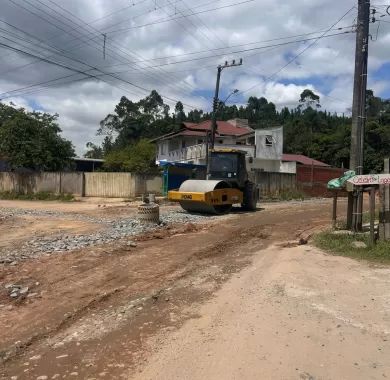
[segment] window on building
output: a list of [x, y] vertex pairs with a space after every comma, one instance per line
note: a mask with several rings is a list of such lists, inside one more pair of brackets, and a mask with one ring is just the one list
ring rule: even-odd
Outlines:
[[197, 144], [202, 144], [203, 143], [203, 139], [198, 139], [197, 142]]
[[272, 135], [269, 135], [265, 136], [265, 145], [271, 147], [273, 146], [273, 142], [274, 142]]
[[219, 144], [223, 144], [223, 140], [219, 140], [218, 142]]
[[182, 140], [181, 147], [184, 148], [186, 147], [186, 141], [184, 140]]

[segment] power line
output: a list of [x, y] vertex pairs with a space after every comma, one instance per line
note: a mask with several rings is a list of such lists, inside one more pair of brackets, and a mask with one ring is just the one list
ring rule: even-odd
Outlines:
[[[98, 79], [105, 76], [110, 75], [120, 74], [129, 70], [115, 72], [111, 72], [91, 75], [91, 71], [98, 70], [94, 68], [92, 68], [85, 71], [76, 73], [41, 82], [13, 90], [1, 95], [4, 98], [15, 96], [18, 94], [17, 96], [25, 95], [25, 90], [30, 89], [27, 93], [32, 93], [31, 88], [42, 86], [47, 87], [51, 86], [46, 84], [58, 85], [57, 81], [74, 77], [75, 75], [84, 74], [89, 76], [82, 78], [72, 79], [64, 83], [60, 83], [60, 85], [69, 84], [73, 82], [77, 82], [81, 80], [92, 79]], [[274, 50], [274, 49], [280, 47], [271, 45], [266, 51]], [[259, 51], [254, 54], [244, 55], [245, 58], [259, 54]], [[210, 65], [205, 67], [201, 68], [202, 69], [213, 67], [216, 65]], [[293, 43], [298, 41], [291, 41], [288, 43]], [[3, 95], [8, 94], [7, 97]], [[187, 69], [183, 71], [188, 71]], [[19, 92], [23, 91], [23, 93]], [[331, 37], [331, 35], [328, 36]]]
[[[128, 72], [130, 70], [128, 70], [119, 72], [118, 73]], [[261, 49], [269, 47], [267, 46], [263, 46], [265, 47], [261, 47]], [[172, 62], [169, 64], [173, 64], [176, 63], [176, 62]], [[210, 58], [208, 57], [202, 57], [202, 59], [205, 58]], [[105, 75], [107, 74], [103, 74], [101, 75]], [[62, 77], [58, 78], [58, 79], [62, 79], [60, 78]], [[180, 63], [182, 62], [177, 62], [179, 63]], [[295, 42], [294, 40], [293, 43]], [[233, 53], [235, 52], [230, 52]], [[161, 66], [163, 65], [158, 65]], [[67, 58], [69, 58], [68, 56]], [[135, 61], [134, 63], [136, 63]], [[83, 64], [85, 64], [84, 62]]]
[[243, 91], [239, 91], [239, 94], [243, 94], [251, 90], [261, 84], [273, 78], [274, 77], [288, 66], [293, 62], [300, 56], [309, 49], [313, 46], [321, 39], [327, 37], [329, 37], [325, 35], [331, 30], [355, 8], [355, 6], [353, 6], [341, 17], [333, 24], [322, 34], [318, 37], [314, 38], [314, 41], [308, 45], [292, 58], [284, 65], [279, 69], [269, 76], [263, 81], [256, 84]]
[[[58, 7], [76, 19], [80, 21], [84, 24], [86, 22], [79, 17], [75, 15], [71, 12], [64, 8], [58, 5], [58, 4], [51, 0], [46, 0], [53, 4], [57, 5], [57, 7]], [[177, 83], [172, 83], [165, 81], [165, 77], [164, 80], [167, 84], [170, 87], [174, 87], [179, 88]], [[187, 85], [187, 89], [188, 89], [192, 90], [193, 88], [185, 79], [183, 84]], [[125, 51], [123, 51], [122, 46], [118, 44], [115, 44], [119, 46], [118, 50], [129, 56], [129, 54]], [[134, 54], [142, 59], [144, 58], [138, 54], [136, 52], [132, 54]], [[98, 33], [100, 33], [100, 31], [90, 26], [90, 28], [91, 28]], [[153, 69], [153, 66], [147, 66], [147, 68], [149, 68]], [[161, 72], [165, 74], [164, 70], [160, 69], [159, 69]], [[41, 3], [43, 3], [39, 0], [36, 0]], [[70, 21], [74, 23], [71, 19]], [[106, 33], [103, 34], [106, 35]]]
[[[176, 61], [163, 63], [155, 66], [156, 67], [166, 66], [197, 61], [206, 59], [219, 57], [234, 54], [245, 52], [254, 51], [265, 49], [271, 47], [275, 47], [287, 45], [295, 43], [311, 41], [313, 40], [318, 41], [319, 37], [312, 37], [314, 38], [309, 38], [280, 43], [278, 44], [266, 45], [259, 47], [251, 48], [247, 49], [243, 49], [211, 55], [201, 57], [197, 57], [185, 60]], [[355, 33], [351, 31], [336, 33], [320, 37], [325, 38], [352, 33]]]
[[[165, 5], [158, 5], [152, 10], [150, 10], [142, 14], [117, 22], [113, 25], [108, 26], [107, 28], [117, 27], [122, 24], [131, 22], [148, 13], [152, 13], [152, 11], [155, 11], [163, 9], [163, 8], [167, 7], [166, 3]], [[198, 5], [193, 7], [192, 9], [197, 9], [202, 7], [205, 6], [213, 4], [213, 2], [209, 2], [211, 1], [208, 2], [199, 4]], [[174, 14], [170, 16], [170, 18], [176, 15]], [[104, 30], [107, 32], [109, 32], [109, 30]]]
[[90, 25], [107, 18], [117, 13], [122, 12], [125, 10], [146, 2], [147, 0], [141, 0], [135, 3], [133, 1], [133, 3], [129, 5], [116, 10], [106, 15], [87, 23], [87, 25]]
[[[225, 42], [211, 29], [209, 27], [202, 19], [202, 18], [197, 15], [195, 15], [195, 17], [209, 32], [211, 34], [221, 43], [224, 44]], [[185, 7], [193, 13], [192, 15], [194, 15], [194, 11], [190, 8], [184, 0], [181, 0]]]
[[[184, 20], [179, 21], [177, 18], [173, 18], [172, 16], [168, 14], [168, 12], [164, 10], [164, 13], [168, 15], [168, 19], [176, 22], [180, 27], [184, 29], [193, 37], [195, 41], [198, 41], [198, 37], [191, 31], [191, 28], [188, 28], [186, 24], [183, 24], [180, 22]], [[211, 44], [213, 44], [213, 41], [200, 29], [199, 28], [200, 33], [204, 39], [206, 41]], [[192, 21], [188, 18], [188, 22], [193, 26], [195, 31], [196, 31], [197, 27]], [[182, 11], [179, 10], [179, 13], [183, 15], [184, 17], [189, 17], [185, 15], [184, 15]], [[166, 1], [171, 5], [171, 1], [167, 0]]]
[[[71, 74], [73, 75], [68, 75], [46, 81], [34, 84], [24, 87], [12, 90], [7, 92], [6, 94], [15, 93], [34, 87], [58, 81], [62, 79], [66, 79], [75, 75], [76, 74]], [[119, 71], [117, 72], [103, 72], [99, 75], [91, 75], [90, 72], [94, 70], [98, 71], [98, 68], [93, 67], [85, 71], [77, 71], [77, 74], [84, 74], [96, 79], [103, 76], [121, 74], [130, 70]], [[291, 41], [281, 44], [277, 44], [260, 47], [263, 49], [268, 49], [282, 46], [288, 44], [297, 43], [302, 42], [308, 40], [306, 39], [302, 40]], [[236, 52], [236, 53], [248, 51], [258, 50], [259, 48], [254, 49], [246, 49]], [[330, 37], [341, 34], [347, 34], [344, 32], [342, 33], [338, 33], [325, 36]], [[157, 65], [153, 67], [158, 67], [160, 66], [170, 64], [168, 63]], [[197, 60], [199, 59], [193, 59], [191, 60], [187, 60], [187, 62]], [[89, 65], [81, 61], [76, 61], [86, 65]], [[175, 64], [172, 61], [171, 64]], [[211, 66], [214, 67], [214, 65]], [[89, 78], [84, 78], [87, 79]]]
[[[283, 43], [263, 46], [256, 48], [238, 50], [230, 53], [233, 54], [261, 50], [266, 49], [273, 48], [296, 43], [305, 42], [309, 40], [313, 40], [313, 38], [308, 39], [304, 39], [291, 41]], [[214, 58], [218, 57], [218, 55], [214, 56], [210, 56], [190, 59], [183, 61], [170, 62], [159, 64], [152, 67], [158, 67], [176, 64], [192, 62], [204, 59]], [[108, 75], [116, 74], [120, 74], [130, 71], [128, 70], [121, 71], [113, 72], [110, 73], [102, 72], [101, 76]], [[339, 33], [331, 34], [324, 37], [328, 38], [342, 34], [348, 34], [345, 32]], [[86, 73], [91, 70], [101, 70], [98, 68], [93, 67], [93, 68], [83, 72]], [[57, 80], [65, 78], [68, 78], [68, 76], [57, 78]], [[76, 61], [83, 64], [89, 66], [89, 65], [81, 61]], [[220, 54], [220, 56], [226, 54]], [[41, 83], [35, 84], [40, 85]], [[99, 76], [94, 76], [97, 77]], [[42, 82], [45, 83], [47, 82]]]
[[[162, 78], [168, 87], [172, 87], [179, 88], [179, 85], [186, 85], [187, 89], [192, 90], [195, 88], [185, 80], [184, 79], [183, 83], [170, 82], [165, 79], [166, 78], [161, 76], [159, 79]], [[51, 0], [46, 0], [48, 1], [56, 6], [76, 19], [80, 21], [84, 24], [86, 24], [84, 20], [83, 20], [79, 17], [73, 14], [73, 13], [62, 7], [53, 1]], [[121, 45], [117, 44], [118, 48], [118, 49], [121, 53], [130, 56], [127, 52], [123, 50]], [[61, 14], [55, 10], [47, 5], [48, 4], [43, 4], [42, 1], [38, 0], [37, 1], [58, 14]], [[90, 26], [90, 27], [100, 35], [100, 31]], [[142, 59], [144, 58], [137, 53], [135, 52], [132, 54], [134, 54]], [[74, 24], [77, 25], [75, 22], [68, 18], [65, 18]], [[163, 69], [159, 69], [163, 75], [165, 73]], [[147, 68], [149, 68], [153, 69], [153, 66], [147, 66]], [[90, 33], [84, 26], [83, 29], [87, 30], [88, 33]], [[109, 50], [113, 51], [112, 49]], [[26, 1], [28, 0], [23, 0]], [[162, 8], [164, 7], [159, 7]], [[129, 62], [132, 63], [134, 62]]]
[[[16, 4], [14, 0], [8, 0], [11, 2], [15, 5], [20, 6], [21, 8], [46, 21], [50, 24], [63, 31], [73, 36], [75, 35], [71, 33], [71, 31], [66, 30], [43, 17], [35, 12], [34, 12], [27, 8], [17, 3]], [[56, 20], [67, 27], [69, 27], [68, 25], [64, 24], [62, 20], [59, 19], [44, 11], [43, 12]], [[27, 0], [23, 0], [29, 4], [33, 7], [39, 10], [40, 10], [37, 6], [31, 3]], [[168, 87], [177, 87], [177, 83], [167, 83]], [[59, 13], [58, 12], [49, 7], [45, 4], [44, 4], [46, 7], [52, 10], [57, 13]], [[109, 49], [110, 51], [114, 51], [115, 55], [117, 52], [110, 48]], [[73, 21], [66, 17], [65, 18], [75, 24]], [[92, 46], [92, 47], [96, 49], [96, 46]], [[23, 66], [25, 67], [29, 65], [29, 64], [25, 65]], [[43, 3], [39, 0], [36, 0], [41, 3]], [[71, 29], [75, 31], [76, 28]], [[99, 35], [100, 37], [100, 31], [98, 31]], [[76, 39], [81, 39], [78, 37], [76, 37]], [[76, 24], [78, 28], [80, 26]], [[33, 62], [32, 64], [33, 64], [37, 62]], [[66, 57], [70, 59], [72, 58]], [[163, 78], [164, 80], [165, 82], [165, 78]]]
[[[80, 21], [84, 24], [86, 24], [84, 20], [83, 20], [79, 17], [73, 14], [73, 13], [62, 7], [53, 1], [51, 0], [47, 0], [51, 3], [55, 5], [62, 10], [68, 14], [69, 14], [74, 18]], [[166, 81], [165, 81], [165, 77], [164, 80], [167, 85], [169, 87], [173, 87], [178, 88], [178, 85], [175, 83], [170, 83]], [[61, 14], [55, 10], [47, 5], [42, 3], [42, 1], [38, 0], [37, 1], [52, 10], [58, 14]], [[100, 33], [100, 31], [91, 26], [89, 27], [98, 33]], [[77, 25], [75, 22], [68, 18], [67, 18], [69, 21], [76, 25]], [[118, 50], [123, 53], [123, 52], [124, 51], [119, 48]], [[83, 29], [87, 30], [88, 34], [89, 32], [84, 26]], [[148, 66], [148, 68], [153, 68], [152, 66]], [[126, 56], [127, 55], [129, 53], [125, 52]]]
[[[51, 3], [55, 4], [59, 7], [64, 10], [68, 13], [72, 14], [72, 16], [77, 18], [77, 17], [78, 16], [74, 16], [73, 14], [61, 7], [57, 4], [55, 2], [51, 1]], [[28, 64], [18, 68], [20, 68], [28, 66], [28, 65], [36, 63], [37, 62], [35, 62]], [[80, 28], [80, 26], [78, 24], [75, 29], [74, 27], [72, 30], [75, 30]], [[36, 13], [31, 12], [31, 10], [25, 8], [25, 7], [21, 7], [34, 14]], [[189, 83], [188, 82], [184, 80], [183, 82], [184, 82], [183, 84], [189, 85]], [[100, 37], [100, 31], [98, 31], [99, 35]], [[34, 6], [36, 8], [35, 6], [30, 3], [30, 5]], [[42, 2], [38, 0], [41, 4], [42, 4]], [[201, 4], [202, 7], [205, 4]], [[169, 84], [167, 85], [171, 86], [173, 85]], [[91, 34], [91, 32], [87, 32], [90, 34]], [[49, 7], [49, 8], [53, 10], [53, 9]], [[162, 8], [164, 7], [160, 7], [158, 8]], [[92, 39], [93, 40], [95, 37], [92, 38]], [[43, 5], [47, 6], [46, 4]], [[52, 15], [49, 16], [53, 17]], [[77, 19], [79, 19], [82, 21], [80, 18]], [[68, 32], [69, 34], [69, 31], [65, 31]], [[14, 4], [16, 5], [15, 2]], [[193, 88], [192, 85], [191, 87]], [[24, 0], [26, 1], [28, 0]], [[18, 3], [17, 5], [19, 5]]]
[[[91, 67], [91, 68], [101, 72], [103, 74], [111, 77], [134, 87], [140, 89], [150, 94], [151, 90], [130, 82], [122, 78], [118, 78], [118, 77], [114, 75], [109, 73], [105, 73], [100, 70], [89, 65], [85, 63], [84, 64]], [[81, 74], [90, 76], [91, 77], [95, 77], [86, 73], [71, 67], [43, 58], [42, 59], [43, 61], [69, 70], [77, 72]], [[0, 46], [13, 50], [17, 52], [25, 54], [29, 56], [35, 57], [39, 57], [33, 54], [0, 42]], [[164, 98], [174, 102], [176, 102], [179, 100], [160, 94], [162, 98]], [[195, 108], [197, 107], [181, 102], [185, 105], [191, 108]], [[111, 83], [107, 82], [108, 83], [111, 85]]]
[[[78, 73], [72, 74], [37, 83], [31, 85], [16, 89], [0, 94], [0, 97], [4, 98], [8, 98], [14, 96], [21, 96], [27, 94], [35, 93], [35, 90], [30, 91], [35, 87], [50, 87], [54, 85], [58, 85], [57, 81], [74, 77], [75, 76], [80, 74]], [[87, 73], [91, 76], [89, 77], [80, 78], [60, 83], [60, 85], [69, 84], [83, 80], [92, 79], [97, 79], [108, 74], [120, 74], [127, 71], [112, 72], [105, 74], [99, 74], [93, 75], [89, 73], [95, 69], [89, 69], [84, 72], [87, 76]], [[214, 64], [201, 67], [197, 66], [197, 67], [179, 71], [175, 69], [175, 73], [180, 72], [194, 71], [198, 71], [203, 70], [209, 68], [215, 68], [215, 64]], [[275, 49], [275, 47], [267, 49], [265, 52], [246, 55], [242, 56], [245, 58], [249, 57], [270, 51]], [[25, 92], [26, 89], [30, 89], [29, 91]], [[6, 97], [1, 95], [8, 94]]]
[[[114, 30], [108, 31], [106, 32], [111, 34], [130, 30], [158, 24], [167, 22], [191, 16], [191, 14], [189, 15], [184, 15], [173, 18], [164, 19], [149, 23], [141, 25]], [[217, 10], [228, 8], [248, 3], [255, 1], [256, 0], [246, 0], [241, 2], [237, 3], [214, 8], [213, 9], [203, 10], [198, 12], [192, 13], [192, 15], [196, 15], [205, 13]]]
[[[147, 62], [166, 59], [198, 54], [205, 53], [212, 51], [224, 50], [233, 48], [247, 46], [267, 42], [271, 42], [281, 40], [294, 38], [307, 36], [324, 32], [324, 30], [319, 30], [319, 31], [289, 36], [257, 41], [246, 43], [233, 45], [222, 47], [195, 51], [167, 56], [151, 58], [138, 61], [134, 61], [138, 63]], [[350, 29], [354, 26], [353, 25], [332, 29], [330, 30], [339, 30]], [[121, 64], [116, 64], [114, 65], [110, 65], [110, 67], [123, 65]], [[224, 54], [232, 54], [235, 52], [227, 52]], [[306, 41], [307, 40], [301, 40], [297, 42]], [[296, 41], [292, 41], [293, 44]], [[343, 32], [339, 34], [344, 34]], [[272, 46], [274, 45], [269, 45]]]

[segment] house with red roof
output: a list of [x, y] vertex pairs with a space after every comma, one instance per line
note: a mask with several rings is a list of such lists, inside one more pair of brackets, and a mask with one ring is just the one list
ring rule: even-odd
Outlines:
[[329, 167], [331, 166], [325, 163], [300, 154], [283, 154], [282, 157], [282, 161], [285, 162], [294, 162], [298, 165], [311, 165], [319, 167]]
[[[253, 169], [262, 170], [268, 172], [275, 172], [296, 173], [297, 166], [302, 165], [312, 165], [316, 167], [325, 167], [329, 165], [302, 155], [288, 154], [283, 154], [283, 126], [257, 129], [250, 128], [246, 119], [234, 119], [226, 121], [217, 121], [217, 127], [215, 141], [215, 148], [230, 148], [246, 151], [247, 155], [247, 166], [249, 170]], [[211, 121], [207, 120], [200, 123], [183, 122], [179, 131], [173, 132], [155, 139], [157, 147], [156, 162], [159, 164], [173, 163], [200, 165], [205, 165], [206, 161], [207, 148], [206, 144], [207, 138], [211, 131]]]
[[[175, 162], [188, 163], [200, 165], [204, 165], [206, 161], [206, 145], [207, 137], [211, 132], [211, 120], [207, 120], [200, 123], [195, 123], [183, 122], [179, 131], [164, 135], [154, 140], [157, 145], [157, 154], [156, 161]], [[247, 119], [235, 119], [227, 121], [217, 121], [217, 126], [215, 140], [215, 147], [237, 148], [247, 151], [248, 157], [254, 157], [255, 153], [255, 145], [254, 130], [249, 127]]]

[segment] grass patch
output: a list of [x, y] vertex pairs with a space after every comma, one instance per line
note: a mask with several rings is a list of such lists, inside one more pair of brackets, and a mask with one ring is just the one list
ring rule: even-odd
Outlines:
[[291, 189], [289, 190], [283, 190], [277, 193], [262, 197], [262, 199], [268, 200], [279, 201], [303, 200], [307, 198], [307, 197], [302, 191], [295, 189]]
[[[370, 212], [368, 211], [364, 212], [363, 211], [362, 218], [362, 223], [365, 224], [370, 222]], [[376, 207], [375, 216], [375, 220], [379, 220], [379, 212], [378, 207]]]
[[[317, 234], [314, 238], [314, 244], [325, 251], [337, 255], [345, 256], [357, 259], [361, 259], [384, 263], [390, 263], [390, 242], [386, 241], [378, 241], [376, 245], [371, 245], [368, 234], [354, 234], [350, 235], [344, 234], [335, 234], [329, 231]], [[357, 241], [364, 242], [367, 246], [364, 248], [355, 248], [352, 243]]]
[[53, 201], [58, 201], [69, 202], [75, 200], [73, 194], [56, 194], [49, 192], [28, 193], [28, 194], [21, 193], [15, 192], [0, 192], [0, 199], [5, 200], [30, 200]]

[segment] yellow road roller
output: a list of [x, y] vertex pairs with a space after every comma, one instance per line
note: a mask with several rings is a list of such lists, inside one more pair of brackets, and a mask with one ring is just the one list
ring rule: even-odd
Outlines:
[[234, 204], [241, 204], [242, 208], [249, 211], [256, 210], [256, 206], [259, 198], [259, 192], [256, 184], [252, 182], [248, 179], [248, 175], [245, 158], [246, 152], [238, 150], [232, 150], [214, 150], [210, 151], [207, 179], [191, 180], [187, 180], [183, 182], [178, 190], [168, 191], [168, 200], [179, 202], [182, 208], [190, 212], [214, 214], [224, 214], [229, 212]]

